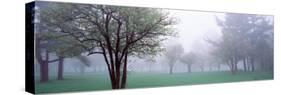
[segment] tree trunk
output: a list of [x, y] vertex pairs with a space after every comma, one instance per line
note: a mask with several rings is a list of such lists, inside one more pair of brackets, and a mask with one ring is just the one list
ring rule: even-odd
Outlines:
[[201, 72], [204, 72], [204, 66], [200, 66]]
[[237, 65], [237, 60], [235, 59], [233, 64], [234, 66], [234, 76], [236, 74], [238, 70]]
[[250, 71], [251, 67], [251, 63], [249, 58], [246, 59], [247, 66], [247, 70]]
[[63, 68], [64, 64], [64, 58], [63, 57], [59, 57], [58, 69], [58, 73], [57, 80], [63, 80], [63, 70], [64, 66]]
[[152, 72], [152, 63], [149, 63], [149, 72]]
[[116, 84], [115, 80], [116, 82], [116, 80], [114, 76], [115, 72], [111, 71], [108, 71], [113, 73], [110, 75], [111, 79], [110, 77], [111, 85], [112, 89], [117, 89]]
[[127, 81], [127, 58], [128, 54], [125, 55], [125, 60], [123, 68], [122, 80], [121, 84], [121, 88], [125, 88], [127, 84], [126, 85]]
[[231, 73], [234, 75], [235, 74], [234, 69], [234, 65], [231, 61]]
[[243, 60], [244, 71], [247, 71], [246, 59], [244, 57]]
[[235, 59], [234, 58], [230, 60], [230, 64], [231, 70], [232, 75], [235, 75], [237, 70], [237, 65]]
[[[120, 88], [121, 84], [120, 86], [120, 78], [121, 80], [120, 73], [120, 66], [121, 62], [114, 62], [117, 64], [116, 67], [116, 80], [115, 78], [116, 83], [116, 87], [119, 88]], [[118, 66], [118, 64], [119, 64], [119, 65]]]
[[170, 66], [169, 73], [169, 74], [173, 74], [173, 66]]
[[209, 65], [209, 71], [212, 71], [212, 67], [213, 66]]
[[191, 64], [188, 64], [188, 73], [191, 73]]
[[259, 69], [264, 70], [266, 69], [265, 60], [264, 62], [264, 57], [263, 55], [260, 59], [261, 68]]
[[36, 58], [40, 66], [40, 82], [43, 83], [48, 81], [49, 80], [48, 75], [48, 53], [46, 50], [46, 58], [47, 59], [43, 60], [43, 56], [40, 54], [42, 54], [41, 43], [40, 44], [41, 40], [41, 38], [40, 40], [37, 36], [36, 39], [35, 43], [36, 42], [35, 46], [36, 52]]
[[238, 70], [237, 67], [237, 63], [235, 61], [234, 66], [234, 73], [235, 75]]
[[114, 72], [110, 70], [109, 73], [111, 72], [110, 76], [111, 86], [112, 89], [117, 89], [116, 86], [115, 79], [113, 73]]
[[254, 72], [255, 70], [254, 60], [255, 59], [251, 58], [251, 71]]
[[82, 64], [80, 64], [79, 69], [81, 75], [84, 75], [85, 73], [85, 66]]
[[48, 75], [48, 62], [44, 61], [41, 63], [40, 64], [40, 82], [43, 83], [48, 81], [49, 80]]
[[112, 89], [116, 89], [115, 77], [113, 76], [115, 76], [115, 72], [114, 71], [111, 67], [113, 65], [109, 65], [112, 63], [110, 63], [106, 53], [105, 54], [106, 51], [104, 47], [103, 47], [101, 43], [100, 44], [101, 48], [102, 46], [102, 51], [105, 53], [102, 53], [106, 64], [107, 66], [108, 71], [111, 83], [111, 87]]
[[219, 63], [217, 69], [218, 67], [218, 71], [220, 71], [220, 65]]

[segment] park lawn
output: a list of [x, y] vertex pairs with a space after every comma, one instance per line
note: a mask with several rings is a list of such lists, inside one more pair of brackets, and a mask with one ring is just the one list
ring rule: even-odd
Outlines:
[[[205, 72], [183, 73], [177, 73], [173, 74], [161, 73], [143, 73], [129, 72], [127, 82], [128, 88], [140, 88], [149, 87], [170, 86], [183, 85], [204, 84], [213, 83], [232, 82], [245, 81], [258, 80], [262, 80], [273, 79], [273, 73], [271, 72], [239, 72], [235, 75], [231, 75], [230, 72]], [[103, 90], [107, 90], [111, 89], [111, 87], [109, 79], [107, 74], [88, 73], [83, 75], [75, 74], [65, 74], [64, 76], [65, 80], [55, 80], [55, 76], [51, 76], [51, 80], [47, 83], [39, 83], [38, 80], [36, 81], [35, 90], [36, 93], [48, 93], [78, 91], [86, 91]]]

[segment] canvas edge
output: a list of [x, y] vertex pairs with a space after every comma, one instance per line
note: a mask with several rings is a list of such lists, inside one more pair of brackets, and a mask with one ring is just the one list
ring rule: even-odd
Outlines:
[[25, 91], [30, 93], [35, 94], [35, 90], [34, 75], [34, 26], [33, 22], [34, 16], [34, 12], [33, 8], [35, 7], [35, 1], [31, 1], [33, 2], [26, 3], [25, 6]]

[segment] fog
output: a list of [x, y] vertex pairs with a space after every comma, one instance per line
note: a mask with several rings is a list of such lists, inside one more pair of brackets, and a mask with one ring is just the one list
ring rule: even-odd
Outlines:
[[[36, 86], [35, 93], [43, 93], [69, 91], [75, 91], [117, 89], [181, 85], [187, 85], [255, 80], [273, 79], [274, 57], [274, 21], [273, 16], [268, 15], [252, 14], [227, 13], [196, 11], [146, 8], [136, 7], [137, 8], [119, 6], [66, 3], [38, 1], [35, 7], [32, 5], [27, 8], [27, 19], [33, 19], [29, 22], [32, 27], [27, 26], [27, 28], [35, 28], [25, 31], [34, 31], [34, 75], [30, 74], [28, 75], [34, 79]], [[45, 89], [47, 88], [56, 88], [54, 89]]]
[[198, 44], [202, 44], [206, 45], [203, 40], [206, 37], [218, 38], [220, 31], [218, 26], [216, 25], [215, 16], [219, 16], [223, 14], [221, 13], [202, 12], [188, 11], [177, 10], [174, 10], [170, 11], [170, 13], [174, 17], [178, 19], [178, 24], [174, 27], [179, 34], [179, 36], [177, 39], [183, 46], [185, 50], [193, 50], [191, 49], [195, 46], [198, 46]]
[[[194, 52], [204, 56], [207, 58], [209, 56], [209, 52], [212, 47], [210, 44], [205, 41], [205, 39], [211, 39], [216, 40], [221, 36], [220, 32], [220, 28], [217, 26], [216, 21], [214, 17], [223, 18], [224, 14], [223, 13], [205, 12], [188, 11], [178, 10], [167, 10], [170, 16], [176, 19], [177, 24], [173, 26], [175, 32], [179, 34], [175, 37], [168, 37], [168, 40], [165, 40], [162, 45], [165, 47], [172, 45], [179, 44], [182, 46], [184, 51], [182, 53]], [[74, 57], [65, 59], [65, 64], [63, 72], [66, 73], [80, 73], [80, 74], [92, 72], [96, 72], [100, 73], [102, 72], [106, 74], [107, 68], [104, 59], [101, 55], [91, 55], [86, 57], [90, 62], [90, 66], [87, 66], [82, 63], [78, 59]], [[135, 72], [152, 72], [165, 73], [169, 72], [169, 68], [167, 60], [163, 54], [155, 57], [153, 62], [149, 62], [144, 59], [139, 58], [135, 57], [129, 57], [128, 64], [128, 71]], [[196, 64], [192, 65], [192, 72], [212, 71], [221, 70], [229, 70], [229, 68], [223, 65], [218, 68], [208, 59], [205, 59], [205, 61], [200, 63], [201, 64]], [[173, 72], [177, 73], [178, 72], [186, 72], [187, 66], [183, 63], [178, 60], [174, 63]], [[50, 71], [49, 75], [56, 75], [58, 62], [54, 62], [49, 65]], [[39, 66], [36, 64], [35, 69], [37, 73], [35, 74], [39, 74]], [[55, 55], [52, 55], [51, 58], [55, 58]], [[240, 68], [242, 66], [237, 66]]]

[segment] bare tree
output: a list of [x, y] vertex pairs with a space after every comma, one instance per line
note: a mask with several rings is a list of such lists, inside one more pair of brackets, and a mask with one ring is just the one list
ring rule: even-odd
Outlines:
[[190, 74], [192, 70], [191, 71], [192, 67], [191, 69], [192, 64], [196, 63], [197, 59], [196, 53], [195, 55], [193, 52], [189, 52], [189, 53], [184, 54], [180, 59], [181, 62], [187, 65], [187, 70]]
[[165, 58], [168, 60], [169, 70], [169, 74], [172, 74], [173, 73], [173, 69], [175, 64], [179, 59], [180, 58], [182, 53], [183, 53], [184, 50], [181, 44], [177, 44], [173, 45], [169, 45], [166, 50], [165, 54]]

